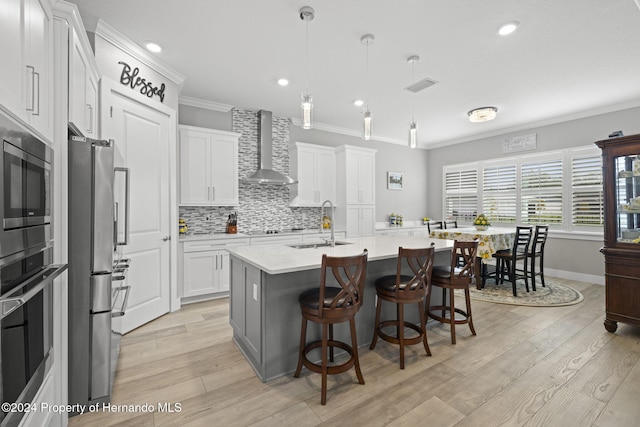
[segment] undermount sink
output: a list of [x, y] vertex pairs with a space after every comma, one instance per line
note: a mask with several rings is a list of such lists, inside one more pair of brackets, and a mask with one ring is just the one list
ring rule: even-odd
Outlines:
[[[289, 245], [287, 246], [297, 249], [315, 248], [328, 247], [332, 247], [331, 243], [326, 242], [323, 242], [319, 243], [305, 243]], [[335, 245], [336, 246], [347, 245], [352, 243], [347, 242], [337, 241], [336, 240]]]

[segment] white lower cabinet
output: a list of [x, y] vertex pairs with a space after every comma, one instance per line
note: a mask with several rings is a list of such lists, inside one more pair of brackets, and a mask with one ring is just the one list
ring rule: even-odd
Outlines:
[[375, 234], [375, 224], [374, 220], [375, 216], [375, 205], [346, 205], [346, 221], [347, 237], [372, 236]]
[[229, 292], [230, 274], [229, 254], [226, 247], [249, 245], [250, 241], [246, 239], [236, 239], [232, 241], [228, 239], [210, 240], [188, 241], [183, 243], [182, 269], [183, 285], [182, 294], [183, 302], [189, 302], [189, 298], [201, 300], [203, 296], [209, 297], [224, 296]]
[[[322, 232], [309, 234], [303, 234], [302, 239], [303, 242], [308, 242], [327, 239], [330, 239], [331, 235], [330, 229], [326, 231]], [[336, 240], [346, 238], [346, 232], [342, 231], [335, 231], [334, 236]]]
[[290, 235], [275, 236], [273, 235], [269, 236], [251, 237], [251, 246], [260, 245], [283, 245], [301, 243], [302, 241], [302, 234], [294, 234], [296, 235]]
[[32, 402], [29, 402], [35, 410], [28, 412], [22, 419], [19, 424], [19, 427], [36, 426], [50, 426], [52, 423], [53, 417], [55, 413], [52, 409], [47, 409], [57, 404], [55, 397], [55, 386], [56, 382], [54, 376], [53, 370], [50, 370], [48, 375], [45, 376], [43, 383]]

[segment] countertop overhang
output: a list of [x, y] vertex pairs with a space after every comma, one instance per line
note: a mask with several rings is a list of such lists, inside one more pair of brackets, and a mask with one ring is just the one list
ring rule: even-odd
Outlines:
[[421, 248], [428, 247], [434, 242], [436, 252], [452, 250], [454, 240], [437, 239], [409, 236], [371, 236], [365, 237], [338, 239], [351, 244], [329, 247], [297, 249], [286, 245], [244, 246], [227, 248], [230, 254], [244, 261], [269, 274], [273, 275], [320, 268], [321, 264], [322, 254], [339, 257], [357, 255], [362, 253], [364, 249], [368, 249], [368, 261], [397, 257], [399, 247], [410, 248]]

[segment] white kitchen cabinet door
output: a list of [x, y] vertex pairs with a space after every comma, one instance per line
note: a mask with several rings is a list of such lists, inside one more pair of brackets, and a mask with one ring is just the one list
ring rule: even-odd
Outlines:
[[98, 96], [98, 85], [99, 77], [92, 52], [86, 50], [86, 46], [81, 42], [79, 30], [74, 28], [71, 32], [71, 42], [69, 60], [69, 121], [75, 124], [85, 137], [97, 138], [97, 118]]
[[22, 29], [22, 0], [3, 0], [0, 13], [0, 52], [2, 52], [2, 66], [0, 66], [0, 101], [6, 109], [11, 111], [18, 116], [25, 117], [26, 113], [23, 108], [23, 93], [24, 77], [22, 56], [23, 42], [24, 35]]
[[0, 9], [0, 51], [3, 55], [3, 63], [0, 69], [0, 101], [6, 109], [29, 125], [50, 141], [53, 140], [52, 82], [53, 78], [53, 40], [50, 4], [36, 0], [3, 0]]
[[219, 270], [221, 262], [222, 250], [214, 250], [200, 252], [184, 253], [183, 258], [184, 268], [183, 297], [191, 297], [218, 292], [219, 282]]
[[339, 148], [338, 155], [342, 157], [339, 162], [341, 169], [339, 175], [344, 178], [341, 184], [345, 186], [346, 204], [375, 204], [375, 150], [359, 148], [359, 147], [344, 146]]
[[336, 206], [336, 165], [335, 152], [333, 148], [297, 142], [291, 153], [291, 175], [299, 181], [290, 188], [291, 206], [319, 207], [326, 200], [331, 200]]
[[371, 205], [348, 205], [346, 208], [346, 215], [347, 237], [373, 236], [375, 233], [375, 224], [374, 220], [375, 214], [375, 207]]
[[180, 126], [180, 205], [209, 206], [233, 206], [238, 204], [238, 134], [234, 133], [194, 127], [190, 126]]

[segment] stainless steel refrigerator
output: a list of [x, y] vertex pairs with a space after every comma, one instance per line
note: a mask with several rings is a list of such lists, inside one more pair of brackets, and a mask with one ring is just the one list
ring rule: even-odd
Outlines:
[[115, 238], [114, 223], [114, 142], [71, 136], [68, 145], [69, 255], [69, 287], [68, 292], [69, 318], [68, 322], [69, 342], [69, 404], [85, 404], [109, 402], [113, 378], [112, 371], [112, 356], [112, 279]]

